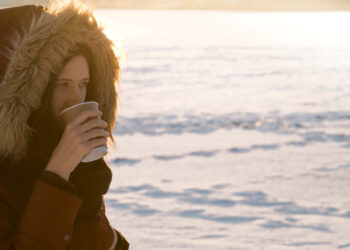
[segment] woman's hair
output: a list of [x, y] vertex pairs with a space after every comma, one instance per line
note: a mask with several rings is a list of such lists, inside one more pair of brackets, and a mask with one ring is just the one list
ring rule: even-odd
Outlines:
[[[46, 164], [49, 160], [54, 149], [57, 145], [63, 133], [63, 131], [54, 120], [51, 111], [51, 101], [54, 89], [54, 85], [57, 80], [58, 74], [51, 74], [49, 83], [42, 97], [40, 108], [34, 111], [31, 115], [28, 122], [31, 127], [34, 131], [34, 134], [31, 140], [29, 148], [34, 150], [29, 150], [29, 154], [35, 152], [41, 161]], [[89, 69], [89, 84], [87, 85], [87, 89], [85, 101], [97, 101], [97, 97], [95, 95], [97, 86], [95, 76], [96, 67], [89, 48], [83, 44], [79, 44], [76, 50], [72, 51], [65, 59], [63, 62], [62, 67], [72, 58], [76, 56], [81, 55], [85, 57], [88, 63]], [[114, 142], [113, 137], [112, 140]]]

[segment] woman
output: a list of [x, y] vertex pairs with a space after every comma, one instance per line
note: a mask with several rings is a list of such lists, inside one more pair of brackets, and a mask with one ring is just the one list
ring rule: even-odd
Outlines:
[[[109, 137], [111, 146], [115, 143], [112, 134], [116, 119], [118, 98], [115, 83], [119, 83], [120, 67], [113, 49], [113, 44], [104, 34], [89, 9], [72, 1], [66, 5], [47, 8], [40, 6], [29, 5], [0, 10], [0, 206], [0, 249], [124, 249], [129, 249], [129, 244], [122, 234], [110, 225], [105, 213], [105, 207], [103, 196], [108, 190], [112, 177], [112, 172], [103, 158], [92, 162], [82, 163], [81, 159], [93, 148], [105, 143]], [[82, 112], [63, 128], [60, 123], [59, 114], [64, 108], [85, 101], [98, 101], [100, 111], [89, 110]]]

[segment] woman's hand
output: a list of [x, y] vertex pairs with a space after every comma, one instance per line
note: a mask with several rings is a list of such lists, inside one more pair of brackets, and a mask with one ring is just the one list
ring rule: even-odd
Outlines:
[[[78, 115], [69, 123], [65, 127], [63, 134], [58, 144], [54, 150], [47, 165], [45, 170], [51, 171], [57, 174], [67, 181], [71, 173], [77, 166], [85, 155], [92, 149], [98, 146], [105, 144], [109, 135], [108, 131], [104, 130], [107, 126], [106, 122], [98, 118], [103, 114], [97, 110], [90, 109], [83, 111]], [[103, 137], [101, 138], [95, 138], [97, 137]]]

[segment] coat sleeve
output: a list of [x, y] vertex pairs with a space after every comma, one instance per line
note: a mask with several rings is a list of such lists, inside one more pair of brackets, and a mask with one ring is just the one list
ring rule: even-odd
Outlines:
[[[82, 199], [72, 193], [41, 180], [38, 180], [35, 185], [31, 196], [23, 212], [19, 218], [14, 208], [10, 206], [4, 195], [0, 195], [0, 249], [26, 250], [30, 250], [34, 249], [39, 250], [72, 250], [85, 249], [89, 250], [104, 249], [108, 249], [113, 241], [113, 229], [105, 215], [104, 208], [99, 211], [99, 220], [75, 225], [74, 222], [76, 215], [83, 201]], [[126, 240], [123, 246], [123, 241], [118, 239], [117, 249], [124, 250]]]
[[105, 209], [105, 205], [103, 200], [102, 207], [99, 211], [98, 215], [94, 221], [87, 222], [87, 221], [82, 222], [76, 225], [74, 232], [73, 242], [68, 248], [69, 250], [74, 249], [104, 249], [109, 250], [112, 245], [114, 237], [113, 229], [117, 234], [117, 242], [116, 246], [113, 250], [129, 250], [129, 242], [125, 238], [118, 230], [111, 226], [106, 216]]
[[0, 215], [2, 223], [0, 235], [0, 249], [6, 249], [27, 250], [31, 249], [44, 250], [44, 249], [61, 250], [66, 249], [72, 240], [74, 221], [76, 215], [82, 203], [82, 199], [53, 185], [51, 185], [43, 181], [37, 181], [34, 186], [32, 193], [24, 210], [19, 217], [6, 202], [6, 197], [1, 197], [0, 211]]
[[129, 243], [119, 231], [114, 228], [112, 228], [116, 231], [117, 235], [117, 244], [114, 250], [128, 250], [129, 248]]
[[[129, 243], [125, 238], [117, 229], [112, 226], [109, 226], [116, 232], [117, 238], [117, 242], [115, 248], [112, 250], [128, 250], [129, 248]], [[102, 212], [105, 217], [105, 204], [103, 200], [102, 211]]]

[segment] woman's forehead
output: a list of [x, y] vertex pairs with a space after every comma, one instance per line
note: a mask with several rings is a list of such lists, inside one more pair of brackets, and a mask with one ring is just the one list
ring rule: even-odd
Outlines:
[[89, 76], [89, 67], [87, 61], [84, 56], [80, 55], [72, 57], [67, 63], [66, 63], [61, 71], [58, 75], [58, 80], [62, 79], [70, 79], [75, 76], [81, 78], [88, 78]]

